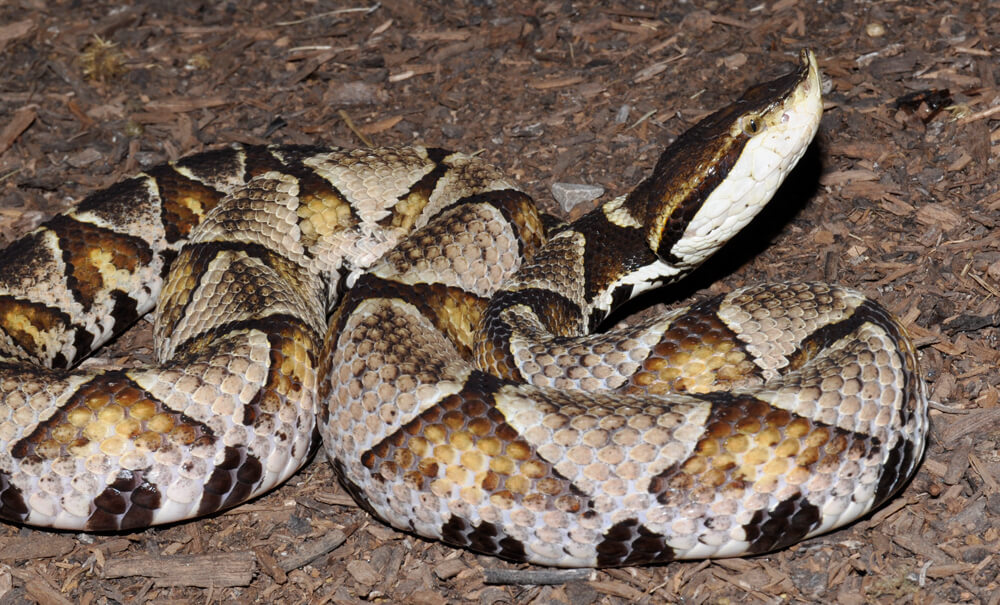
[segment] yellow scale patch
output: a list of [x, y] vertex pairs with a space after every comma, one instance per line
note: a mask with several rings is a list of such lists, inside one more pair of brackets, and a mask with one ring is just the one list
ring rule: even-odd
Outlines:
[[84, 457], [99, 453], [109, 456], [122, 456], [133, 446], [140, 451], [156, 451], [169, 442], [187, 445], [194, 443], [204, 432], [197, 427], [184, 422], [179, 414], [164, 410], [159, 402], [118, 374], [104, 374], [79, 389], [72, 399], [53, 417], [39, 425], [32, 434], [17, 444], [14, 449], [15, 456], [22, 458], [34, 455], [51, 460], [67, 456]]
[[361, 461], [388, 480], [400, 477], [409, 488], [418, 491], [429, 490], [440, 498], [449, 498], [455, 488], [463, 502], [473, 506], [491, 505], [503, 510], [511, 509], [518, 501], [543, 508], [551, 497], [556, 510], [575, 511], [582, 507], [579, 498], [569, 493], [567, 482], [554, 476], [550, 465], [538, 456], [529, 444], [518, 436], [498, 412], [491, 413], [488, 405], [471, 392], [450, 396], [390, 438], [401, 442], [381, 444]]
[[345, 200], [330, 189], [323, 191], [313, 188], [308, 188], [300, 193], [300, 203], [297, 212], [301, 220], [300, 225], [304, 238], [311, 242], [334, 233], [351, 228], [354, 224], [350, 206]]

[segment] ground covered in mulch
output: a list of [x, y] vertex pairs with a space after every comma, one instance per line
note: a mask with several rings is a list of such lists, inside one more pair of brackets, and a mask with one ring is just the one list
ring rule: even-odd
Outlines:
[[[826, 76], [826, 112], [817, 142], [770, 209], [702, 272], [662, 299], [726, 290], [762, 280], [824, 280], [857, 287], [892, 309], [911, 328], [936, 405], [929, 450], [915, 480], [883, 509], [845, 529], [766, 556], [564, 575], [469, 554], [394, 531], [374, 521], [340, 491], [321, 456], [274, 494], [209, 519], [119, 536], [75, 534], [0, 527], [0, 603], [230, 602], [587, 603], [677, 602], [1000, 603], [1000, 351], [1000, 169], [999, 7], [980, 2], [755, 0], [748, 2], [667, 3], [668, 9], [635, 2], [463, 2], [379, 3], [179, 0], [167, 2], [9, 0], [0, 5], [0, 244], [8, 242], [93, 190], [157, 163], [231, 141], [349, 145], [425, 143], [479, 153], [503, 168], [549, 209], [553, 182], [601, 185], [610, 197], [629, 190], [651, 168], [661, 148], [707, 112], [728, 103], [749, 84], [790, 70], [801, 47], [814, 47]], [[111, 359], [149, 357], [149, 325], [143, 323], [101, 356]]]

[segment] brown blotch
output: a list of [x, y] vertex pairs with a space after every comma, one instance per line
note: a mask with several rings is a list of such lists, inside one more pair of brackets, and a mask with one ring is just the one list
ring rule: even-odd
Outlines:
[[[697, 304], [687, 313], [677, 319], [666, 329], [646, 360], [642, 364], [642, 369], [631, 376], [629, 382], [621, 388], [627, 392], [662, 394], [676, 392], [703, 393], [729, 389], [752, 378], [760, 378], [760, 370], [752, 361], [743, 344], [737, 337], [717, 316], [716, 312], [721, 298], [716, 297]], [[692, 375], [692, 361], [701, 372]]]
[[499, 526], [488, 522], [482, 522], [478, 525], [474, 526], [466, 520], [454, 515], [441, 528], [442, 540], [446, 543], [478, 552], [518, 562], [526, 561], [526, 554], [523, 544], [517, 540], [505, 534]]
[[692, 456], [671, 466], [650, 480], [649, 490], [661, 504], [679, 508], [698, 502], [699, 496], [710, 499], [722, 489], [739, 495], [758, 481], [776, 482], [784, 475], [818, 472], [822, 469], [834, 469], [842, 463], [847, 452], [857, 448], [860, 455], [864, 455], [871, 438], [834, 427], [819, 424], [786, 411], [773, 409], [749, 395], [718, 394], [702, 395], [712, 406], [706, 426], [706, 436], [696, 444]]
[[113, 231], [60, 214], [46, 224], [57, 235], [63, 259], [68, 269], [67, 284], [82, 305], [87, 309], [91, 308], [98, 296], [108, 289], [103, 273], [122, 271], [130, 274], [152, 262], [153, 254], [148, 243], [137, 237]]
[[163, 223], [167, 241], [172, 243], [188, 237], [192, 229], [199, 224], [207, 212], [213, 208], [224, 196], [222, 192], [186, 177], [169, 165], [162, 165], [147, 171], [147, 174], [155, 180], [161, 199], [161, 219]]
[[0, 518], [18, 523], [22, 523], [26, 521], [29, 513], [23, 494], [20, 489], [10, 483], [9, 476], [5, 473], [0, 473]]

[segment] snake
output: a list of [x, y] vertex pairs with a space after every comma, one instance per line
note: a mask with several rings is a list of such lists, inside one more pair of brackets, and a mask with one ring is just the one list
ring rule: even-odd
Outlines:
[[[770, 552], [846, 524], [886, 501], [906, 483], [922, 457], [928, 424], [926, 387], [908, 332], [888, 310], [853, 289], [819, 283], [763, 283], [740, 288], [609, 327], [604, 324], [625, 301], [688, 275], [760, 213], [817, 133], [823, 108], [819, 67], [812, 51], [804, 50], [794, 71], [748, 89], [738, 100], [700, 120], [665, 149], [647, 179], [568, 224], [545, 213], [505, 174], [479, 157], [428, 147], [348, 149], [297, 145], [240, 146], [205, 151], [156, 167], [92, 194], [9, 245], [0, 258], [0, 517], [14, 524], [95, 532], [126, 531], [208, 515], [269, 491], [298, 470], [322, 444], [341, 485], [372, 516], [407, 533], [508, 560], [560, 567], [610, 567]], [[152, 356], [121, 363], [90, 355], [154, 308]]]

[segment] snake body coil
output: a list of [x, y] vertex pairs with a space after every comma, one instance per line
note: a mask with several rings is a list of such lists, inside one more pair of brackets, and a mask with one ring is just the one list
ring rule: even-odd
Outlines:
[[[208, 514], [273, 488], [302, 465], [318, 432], [343, 484], [367, 510], [397, 528], [508, 559], [562, 566], [611, 566], [765, 552], [844, 524], [884, 501], [911, 475], [922, 453], [927, 423], [925, 388], [906, 331], [881, 307], [850, 290], [819, 284], [771, 284], [745, 288], [611, 332], [592, 332], [615, 306], [638, 293], [687, 274], [754, 218], [801, 156], [818, 127], [821, 106], [816, 59], [804, 52], [798, 71], [748, 90], [738, 102], [704, 119], [665, 151], [649, 179], [568, 226], [549, 229], [531, 200], [494, 168], [472, 157], [422, 147], [352, 151], [291, 146], [247, 147], [205, 152], [156, 169], [99, 192], [10, 245], [0, 261], [0, 517], [22, 524], [89, 530], [130, 529]], [[155, 305], [156, 363], [133, 369], [76, 364]]]

